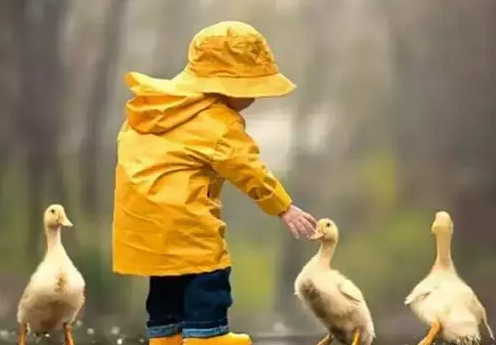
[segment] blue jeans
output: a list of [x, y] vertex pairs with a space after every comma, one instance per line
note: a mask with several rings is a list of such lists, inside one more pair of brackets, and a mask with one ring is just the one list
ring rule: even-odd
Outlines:
[[182, 332], [183, 338], [206, 338], [229, 333], [229, 327], [227, 313], [232, 303], [231, 288], [229, 280], [230, 268], [205, 273], [176, 276], [156, 276], [150, 277], [149, 293], [146, 302], [146, 307], [148, 314], [147, 329], [149, 338], [167, 337]]

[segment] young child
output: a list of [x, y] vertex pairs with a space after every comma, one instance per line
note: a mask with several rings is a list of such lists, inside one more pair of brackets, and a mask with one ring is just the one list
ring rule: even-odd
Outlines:
[[231, 263], [225, 240], [226, 225], [221, 219], [221, 189], [225, 178], [254, 200], [265, 213], [280, 217], [294, 235], [307, 237], [312, 234], [316, 223], [314, 217], [292, 205], [292, 200], [281, 184], [261, 161], [256, 143], [245, 132], [245, 122], [239, 112], [251, 105], [256, 98], [283, 96], [294, 90], [295, 85], [279, 72], [272, 53], [263, 36], [250, 26], [240, 22], [221, 22], [200, 31], [190, 45], [188, 63], [184, 71], [171, 80], [156, 79], [134, 72], [126, 74], [126, 82], [135, 96], [126, 103], [126, 120], [118, 135], [118, 161], [116, 169], [116, 180], [113, 231], [113, 269], [116, 273], [151, 277], [146, 307], [149, 316], [147, 324], [151, 345], [207, 345], [249, 345], [251, 341], [249, 335], [230, 333], [227, 313], [232, 303], [229, 278]]

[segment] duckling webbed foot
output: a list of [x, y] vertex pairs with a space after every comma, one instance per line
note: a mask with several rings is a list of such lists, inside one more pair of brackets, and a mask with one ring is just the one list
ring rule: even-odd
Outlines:
[[319, 341], [316, 345], [330, 345], [334, 338], [329, 332], [324, 338]]
[[26, 324], [20, 324], [19, 327], [19, 345], [26, 345], [27, 326]]
[[436, 321], [431, 325], [431, 327], [428, 333], [424, 339], [417, 345], [431, 345], [434, 339], [439, 332], [441, 328], [440, 322]]
[[359, 330], [355, 330], [352, 343], [351, 345], [358, 345], [360, 340], [360, 332]]
[[64, 324], [64, 333], [65, 345], [74, 345], [73, 336], [72, 338], [71, 328], [69, 324]]

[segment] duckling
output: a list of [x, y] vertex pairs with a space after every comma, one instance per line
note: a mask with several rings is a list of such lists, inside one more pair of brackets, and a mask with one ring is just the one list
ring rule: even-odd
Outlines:
[[63, 206], [56, 204], [48, 206], [44, 214], [44, 219], [46, 242], [46, 249], [44, 258], [30, 278], [29, 282], [22, 295], [18, 305], [17, 319], [19, 326], [19, 345], [25, 345], [27, 331], [37, 334], [60, 329], [64, 330], [65, 341], [66, 345], [74, 345], [71, 330], [71, 325], [85, 302], [85, 280], [81, 274], [72, 262], [62, 244], [61, 239], [61, 227], [72, 227], [73, 225], [67, 216]]
[[331, 219], [320, 219], [317, 223], [316, 233], [309, 240], [320, 240], [321, 244], [317, 254], [305, 265], [295, 281], [295, 294], [314, 314], [317, 318], [327, 329], [328, 333], [318, 344], [323, 345], [329, 345], [335, 338], [344, 344], [361, 345], [370, 345], [375, 337], [375, 332], [371, 314], [362, 293], [354, 283], [329, 265], [338, 242], [339, 229]]
[[481, 339], [479, 325], [483, 322], [491, 339], [495, 340], [493, 332], [488, 323], [485, 309], [474, 292], [458, 275], [451, 254], [451, 240], [453, 232], [453, 223], [449, 213], [442, 211], [436, 213], [431, 229], [436, 238], [436, 258], [430, 272], [411, 292], [405, 299], [405, 305], [408, 305], [419, 319], [430, 327], [429, 332], [419, 344], [430, 345], [438, 334], [446, 341], [461, 344], [479, 343]]

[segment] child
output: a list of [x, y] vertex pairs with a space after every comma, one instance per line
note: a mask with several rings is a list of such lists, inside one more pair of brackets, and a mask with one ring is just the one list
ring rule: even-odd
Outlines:
[[156, 79], [137, 73], [128, 73], [126, 81], [135, 96], [126, 103], [126, 121], [119, 132], [113, 231], [113, 269], [116, 273], [151, 277], [146, 306], [148, 316], [147, 327], [151, 345], [207, 345], [249, 345], [251, 341], [249, 335], [230, 333], [227, 312], [232, 303], [229, 279], [231, 263], [225, 240], [226, 225], [221, 219], [221, 189], [225, 178], [253, 199], [265, 213], [280, 217], [294, 235], [307, 237], [312, 234], [316, 223], [314, 217], [292, 205], [292, 200], [281, 184], [260, 160], [258, 146], [245, 132], [244, 120], [239, 113], [253, 103], [256, 98], [282, 96], [294, 91], [295, 85], [280, 73], [264, 37], [250, 26], [239, 22], [220, 22], [199, 32], [190, 45], [188, 63], [184, 71], [171, 80]]

